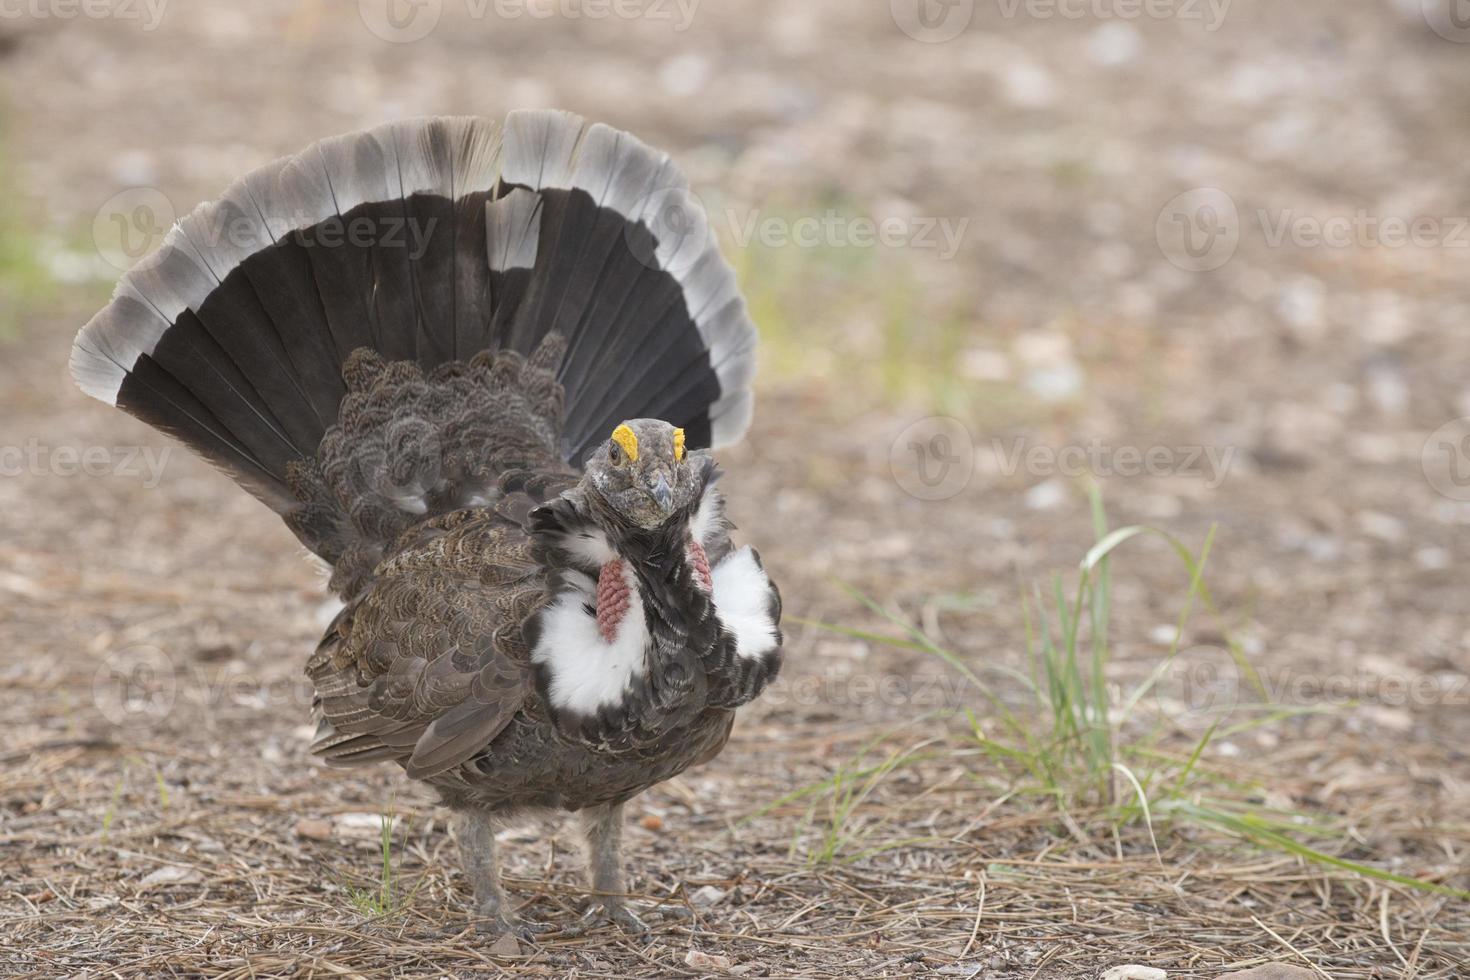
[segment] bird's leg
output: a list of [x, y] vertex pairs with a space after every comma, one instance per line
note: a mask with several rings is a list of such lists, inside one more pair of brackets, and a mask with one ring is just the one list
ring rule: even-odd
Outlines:
[[469, 810], [462, 813], [459, 836], [464, 870], [472, 885], [475, 905], [474, 924], [482, 934], [497, 935], [512, 933], [529, 940], [537, 930], [520, 920], [509, 907], [501, 883], [496, 854], [495, 823], [490, 814], [482, 811]]
[[623, 805], [619, 803], [589, 808], [582, 813], [583, 827], [587, 845], [589, 882], [593, 896], [583, 923], [586, 928], [610, 922], [629, 932], [642, 933], [649, 931], [643, 922], [628, 908], [626, 887], [621, 852], [623, 816]]

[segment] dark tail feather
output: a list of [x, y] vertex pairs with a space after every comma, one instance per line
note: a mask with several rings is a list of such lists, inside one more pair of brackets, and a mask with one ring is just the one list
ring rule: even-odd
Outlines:
[[750, 384], [755, 336], [728, 265], [719, 254], [703, 209], [670, 159], [627, 134], [562, 113], [513, 113], [508, 120], [503, 182], [536, 192], [544, 202], [540, 251], [528, 295], [518, 309], [513, 334], [517, 348], [555, 330], [567, 338], [568, 350], [558, 375], [568, 391], [564, 446], [569, 459], [578, 460], [622, 419], [643, 416], [661, 417], [685, 428], [692, 446], [722, 445], [738, 439], [749, 423], [749, 397], [737, 397]]
[[[691, 448], [734, 441], [748, 425], [755, 335], [727, 264], [721, 258], [696, 200], [667, 156], [618, 131], [562, 112], [513, 112], [504, 128], [471, 117], [413, 120], [326, 140], [253, 172], [172, 229], [162, 248], [125, 275], [113, 299], [79, 334], [71, 359], [73, 375], [85, 392], [124, 409], [197, 449], [284, 516], [309, 546], [336, 556], [342, 545], [322, 546], [358, 507], [354, 500], [306, 499], [293, 482], [294, 464], [315, 459], [349, 392], [342, 371], [353, 351], [368, 347], [385, 362], [412, 361], [422, 373], [390, 373], [406, 385], [444, 385], [447, 398], [464, 386], [435, 370], [487, 350], [561, 357], [554, 372], [565, 391], [561, 454], [574, 463], [626, 417], [659, 416], [685, 428]], [[475, 487], [419, 488], [403, 504], [409, 509], [474, 498]], [[460, 459], [455, 472], [494, 478], [487, 468]], [[487, 381], [519, 376], [511, 363]]]

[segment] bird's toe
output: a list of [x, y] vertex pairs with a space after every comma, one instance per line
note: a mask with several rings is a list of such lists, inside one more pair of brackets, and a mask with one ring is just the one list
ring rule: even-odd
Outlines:
[[625, 905], [617, 905], [605, 911], [606, 920], [626, 933], [636, 936], [646, 936], [650, 931], [648, 924], [637, 914]]
[[551, 931], [556, 927], [543, 923], [527, 921], [516, 916], [501, 914], [486, 914], [482, 913], [472, 921], [477, 933], [484, 938], [494, 941], [509, 936], [532, 944], [543, 934]]
[[590, 904], [579, 920], [565, 931], [564, 936], [577, 937], [608, 927], [614, 927], [632, 936], [643, 937], [649, 935], [651, 930], [641, 917], [624, 903], [596, 900]]

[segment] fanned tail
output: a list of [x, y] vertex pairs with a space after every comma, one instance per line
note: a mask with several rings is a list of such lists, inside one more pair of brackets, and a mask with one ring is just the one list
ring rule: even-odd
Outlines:
[[[550, 440], [549, 451], [573, 466], [623, 418], [660, 417], [685, 428], [690, 447], [719, 446], [738, 439], [750, 421], [755, 330], [697, 201], [671, 160], [627, 134], [564, 112], [512, 112], [504, 127], [472, 117], [421, 118], [327, 139], [238, 179], [219, 200], [201, 205], [169, 231], [161, 248], [123, 276], [111, 302], [79, 332], [71, 357], [72, 374], [84, 392], [127, 411], [193, 447], [279, 513], [310, 548], [334, 562], [357, 540], [378, 543], [403, 522], [361, 517], [373, 508], [301, 477], [320, 465], [323, 442], [333, 430], [340, 450], [344, 404], [355, 405], [344, 371], [357, 350], [372, 351], [358, 409], [390, 416], [409, 401], [431, 426], [408, 441], [413, 454], [448, 444], [494, 456], [501, 446], [495, 431], [466, 439], [478, 417], [444, 410], [443, 397], [483, 396], [489, 417], [503, 421], [506, 385], [516, 388], [532, 419], [510, 456], [525, 456], [525, 431]], [[394, 499], [406, 519], [493, 497], [505, 468], [456, 458], [430, 468], [430, 482]], [[382, 448], [390, 468], [401, 443], [389, 437]]]

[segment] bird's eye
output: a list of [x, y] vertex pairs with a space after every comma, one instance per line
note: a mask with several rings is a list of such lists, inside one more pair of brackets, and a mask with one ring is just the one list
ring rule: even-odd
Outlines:
[[611, 442], [609, 446], [609, 458], [612, 463], [616, 465], [621, 465], [624, 460], [624, 454], [619, 444], [615, 442]]
[[611, 435], [610, 457], [614, 463], [622, 463], [625, 456], [629, 461], [635, 462], [638, 460], [639, 452], [638, 440], [632, 429], [625, 424], [617, 427]]

